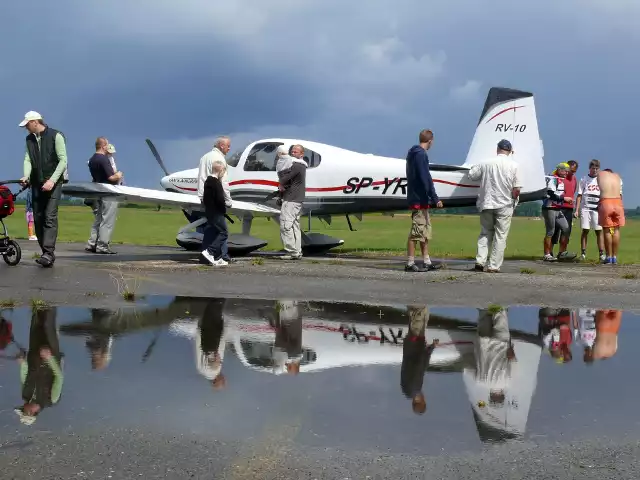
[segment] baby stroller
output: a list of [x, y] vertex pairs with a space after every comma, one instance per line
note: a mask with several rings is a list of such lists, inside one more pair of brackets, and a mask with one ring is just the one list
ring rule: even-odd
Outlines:
[[24, 186], [17, 194], [13, 194], [11, 190], [4, 185], [11, 184], [19, 184], [19, 180], [10, 180], [8, 181], [0, 181], [0, 222], [2, 229], [0, 232], [0, 254], [6, 263], [10, 266], [16, 266], [20, 262], [22, 253], [19, 244], [14, 240], [9, 237], [8, 231], [4, 222], [4, 218], [14, 214], [16, 197], [28, 187]]

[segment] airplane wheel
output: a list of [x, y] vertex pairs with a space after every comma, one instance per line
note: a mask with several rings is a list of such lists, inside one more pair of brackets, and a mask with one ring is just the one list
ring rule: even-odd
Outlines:
[[183, 242], [179, 240], [176, 240], [176, 243], [181, 247], [188, 251], [200, 251], [202, 247], [201, 248], [201, 244], [198, 244], [190, 242]]

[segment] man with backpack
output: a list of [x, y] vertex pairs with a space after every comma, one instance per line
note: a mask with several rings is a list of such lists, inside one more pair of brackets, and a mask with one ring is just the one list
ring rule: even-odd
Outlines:
[[66, 144], [64, 134], [48, 126], [38, 112], [28, 111], [19, 126], [26, 129], [29, 133], [26, 138], [26, 151], [24, 159], [24, 175], [21, 180], [22, 185], [30, 185], [32, 194], [35, 233], [43, 254], [35, 261], [43, 267], [52, 267], [55, 261], [55, 249], [58, 232], [58, 208], [62, 193], [62, 184], [68, 182]]

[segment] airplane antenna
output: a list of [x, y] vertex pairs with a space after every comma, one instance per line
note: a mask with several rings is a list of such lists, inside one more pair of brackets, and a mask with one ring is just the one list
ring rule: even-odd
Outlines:
[[161, 157], [155, 146], [150, 139], [145, 140], [151, 151], [157, 162], [167, 177], [168, 176], [171, 175], [165, 166]]

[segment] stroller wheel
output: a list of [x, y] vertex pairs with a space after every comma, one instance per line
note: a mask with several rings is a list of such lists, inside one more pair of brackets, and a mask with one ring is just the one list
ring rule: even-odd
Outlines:
[[18, 243], [13, 240], [8, 240], [8, 246], [7, 251], [2, 255], [5, 262], [10, 266], [17, 266], [21, 259], [21, 249]]

